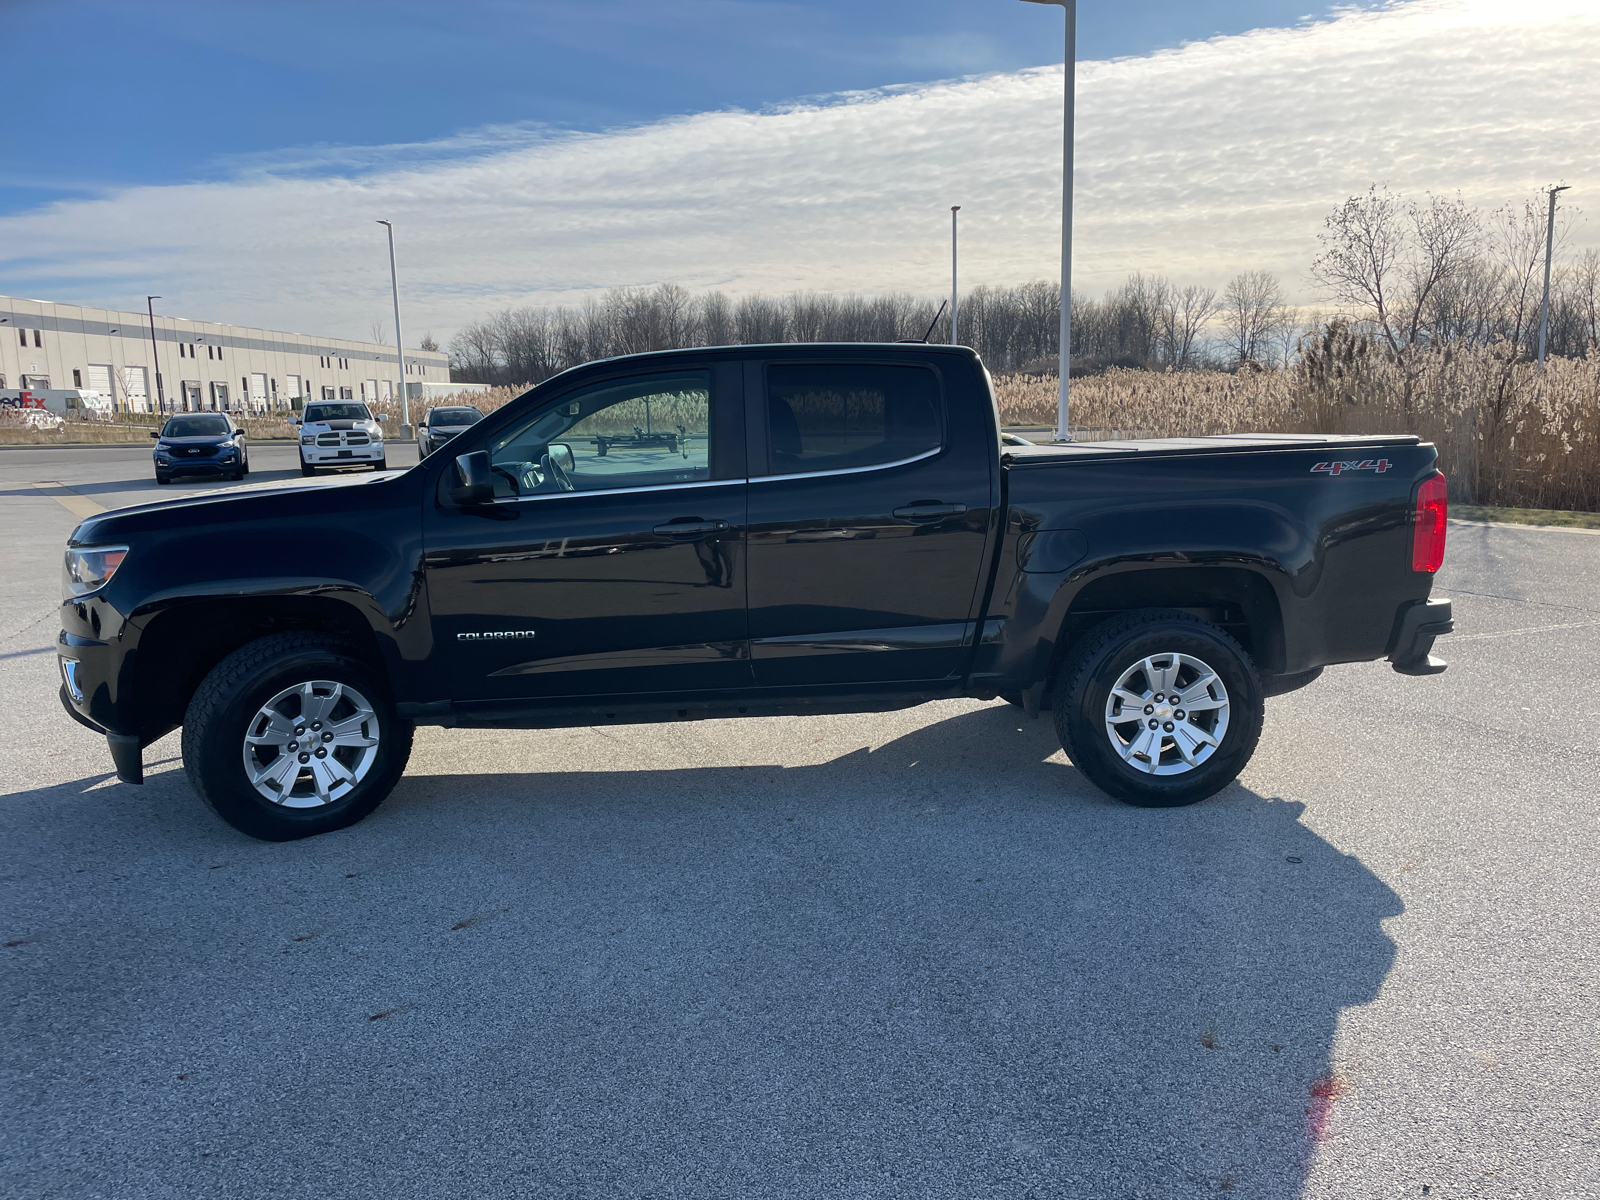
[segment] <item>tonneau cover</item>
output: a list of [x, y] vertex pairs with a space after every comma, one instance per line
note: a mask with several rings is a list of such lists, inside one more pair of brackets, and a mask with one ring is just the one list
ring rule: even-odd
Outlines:
[[1031, 446], [1006, 446], [1001, 458], [1011, 466], [1024, 467], [1066, 460], [1080, 460], [1122, 456], [1223, 453], [1250, 451], [1372, 447], [1388, 445], [1416, 445], [1421, 440], [1414, 434], [1342, 435], [1300, 434], [1229, 434], [1200, 437], [1040, 444]]

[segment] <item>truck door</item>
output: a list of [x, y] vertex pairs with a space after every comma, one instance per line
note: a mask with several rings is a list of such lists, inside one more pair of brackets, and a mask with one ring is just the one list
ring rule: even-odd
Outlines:
[[[879, 351], [868, 361], [775, 358], [746, 366], [747, 422], [750, 426], [749, 577], [751, 655], [758, 686], [788, 686], [946, 679], [961, 672], [979, 596], [997, 456], [992, 433], [976, 414], [951, 411], [952, 376], [931, 362], [910, 356], [898, 362]], [[951, 356], [950, 372], [972, 372], [969, 361]]]
[[489, 453], [497, 491], [495, 503], [462, 510], [447, 503], [442, 487], [425, 507], [426, 574], [434, 637], [430, 668], [436, 696], [465, 701], [726, 689], [751, 686], [745, 596], [745, 490], [742, 385], [737, 361], [684, 362], [651, 372], [607, 377], [544, 401], [510, 424], [453, 442], [437, 475], [447, 482], [457, 455], [480, 449]]

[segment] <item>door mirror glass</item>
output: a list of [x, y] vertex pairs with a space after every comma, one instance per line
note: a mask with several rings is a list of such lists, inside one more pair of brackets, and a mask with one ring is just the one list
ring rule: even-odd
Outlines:
[[563, 443], [550, 443], [549, 451], [552, 461], [557, 465], [570, 473], [576, 469], [576, 459], [571, 446]]
[[454, 479], [448, 493], [448, 498], [452, 503], [462, 507], [490, 503], [494, 498], [496, 489], [492, 480], [489, 455], [486, 451], [477, 451], [457, 457], [453, 465]]

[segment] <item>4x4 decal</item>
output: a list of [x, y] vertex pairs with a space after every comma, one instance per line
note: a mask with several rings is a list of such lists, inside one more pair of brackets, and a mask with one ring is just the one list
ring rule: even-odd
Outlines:
[[1310, 470], [1314, 474], [1320, 473], [1336, 477], [1345, 472], [1372, 470], [1382, 475], [1393, 465], [1386, 459], [1366, 459], [1357, 461], [1326, 461], [1315, 464]]

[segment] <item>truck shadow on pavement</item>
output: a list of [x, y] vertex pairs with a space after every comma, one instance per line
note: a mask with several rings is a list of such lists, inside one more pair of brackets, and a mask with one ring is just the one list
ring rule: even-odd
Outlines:
[[[600, 768], [557, 772], [409, 776], [374, 818], [343, 833], [279, 847], [243, 841], [202, 812], [179, 773], [156, 775], [146, 789], [55, 787], [5, 800], [54, 812], [57, 824], [22, 839], [33, 864], [87, 860], [108, 920], [80, 897], [10, 960], [23, 973], [12, 1051], [35, 1065], [20, 1146], [72, 1138], [85, 1175], [128, 1196], [183, 1185], [204, 1147], [207, 1176], [234, 1196], [273, 1195], [512, 1194], [579, 1196], [1095, 1197], [1294, 1196], [1360, 1083], [1335, 1051], [1340, 1012], [1375, 998], [1394, 956], [1381, 922], [1402, 911], [1395, 893], [1301, 822], [1303, 805], [1234, 787], [1192, 809], [1138, 810], [1107, 801], [1062, 760], [1048, 726], [996, 704], [933, 722], [885, 745], [802, 767]], [[194, 1073], [181, 1103], [139, 1080]], [[464, 749], [490, 765], [514, 740], [497, 733]], [[51, 1046], [64, 1037], [80, 1047], [69, 1078]], [[96, 1089], [131, 1097], [96, 1109]]]

